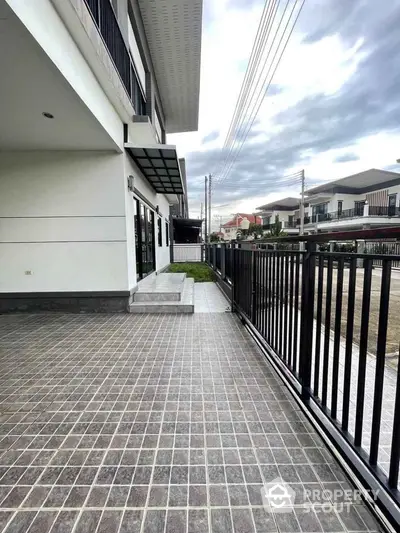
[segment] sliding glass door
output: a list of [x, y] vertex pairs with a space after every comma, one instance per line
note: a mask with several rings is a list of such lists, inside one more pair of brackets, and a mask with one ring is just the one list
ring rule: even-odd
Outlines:
[[142, 279], [155, 270], [155, 245], [154, 216], [154, 212], [144, 204], [138, 200], [134, 199], [135, 214], [134, 218], [135, 234], [136, 264], [137, 280]]

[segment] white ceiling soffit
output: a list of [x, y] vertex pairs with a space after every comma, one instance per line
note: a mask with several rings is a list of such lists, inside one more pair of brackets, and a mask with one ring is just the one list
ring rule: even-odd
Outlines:
[[203, 0], [138, 0], [156, 76], [166, 120], [166, 133], [174, 133], [197, 130], [198, 126], [201, 44], [202, 22], [202, 8]]

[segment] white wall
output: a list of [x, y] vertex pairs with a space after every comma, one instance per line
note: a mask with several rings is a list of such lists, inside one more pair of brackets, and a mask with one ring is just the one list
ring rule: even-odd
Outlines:
[[[169, 204], [164, 194], [157, 194], [148, 182], [142, 177], [134, 164], [128, 154], [125, 154], [125, 168], [124, 172], [125, 176], [134, 175], [134, 186], [154, 207], [159, 206], [159, 211], [162, 215], [162, 228], [163, 232], [162, 247], [158, 247], [157, 230], [157, 220], [158, 216], [155, 212], [155, 236], [156, 258], [156, 270], [158, 271], [162, 269], [170, 263], [170, 253], [169, 246], [166, 246], [165, 231], [165, 221], [169, 219]], [[134, 206], [133, 201], [134, 195], [125, 187], [126, 230], [127, 238], [127, 256], [128, 272], [129, 288], [136, 287], [136, 257], [134, 237]]]
[[123, 144], [123, 130], [122, 121], [107, 97], [95, 76], [61, 19], [50, 0], [5, 0], [46, 53], [60, 72], [111, 137], [118, 147], [122, 150]]
[[333, 195], [329, 202], [328, 208], [328, 212], [334, 212], [338, 210], [338, 200], [343, 202], [342, 206], [342, 210], [354, 209], [356, 201], [361, 201], [365, 200], [366, 196], [365, 194], [345, 194], [339, 193]]
[[0, 292], [10, 292], [115, 291], [128, 290], [128, 281], [124, 192], [123, 155], [103, 152], [0, 152]]
[[396, 205], [399, 206], [400, 204], [400, 185], [395, 185], [397, 186], [389, 187], [387, 188], [389, 196], [391, 194], [395, 194], [395, 192], [398, 196], [397, 198]]
[[127, 175], [135, 175], [135, 186], [152, 205], [158, 206], [162, 217], [163, 245], [159, 248], [157, 237], [157, 214], [155, 220], [156, 269], [160, 270], [170, 263], [170, 250], [165, 238], [165, 222], [169, 217], [169, 204], [164, 195], [155, 193], [149, 183], [141, 177], [128, 155], [104, 152], [0, 152], [0, 292], [57, 292], [128, 291], [136, 286], [136, 261], [135, 254], [133, 194], [127, 190]]
[[293, 216], [294, 218], [294, 209], [293, 211], [279, 210], [274, 210], [272, 213], [270, 221], [271, 225], [275, 223], [276, 216], [279, 216], [279, 220], [282, 224], [282, 228], [285, 229], [289, 220], [289, 216]]

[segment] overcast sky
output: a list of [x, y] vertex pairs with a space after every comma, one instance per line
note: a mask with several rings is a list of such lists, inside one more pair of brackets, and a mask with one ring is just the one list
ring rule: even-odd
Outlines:
[[[306, 0], [297, 25], [262, 106], [256, 122], [227, 181], [214, 190], [213, 213], [227, 217], [234, 212], [250, 212], [263, 203], [300, 192], [298, 188], [286, 189], [279, 182], [279, 178], [304, 167], [308, 184], [335, 179], [374, 167], [400, 171], [395, 159], [400, 158], [400, 0]], [[204, 195], [204, 175], [215, 171], [222, 156], [222, 149], [243, 79], [265, 0], [204, 0], [200, 112], [199, 132], [168, 136], [168, 142], [178, 145], [179, 155], [186, 157], [188, 182], [190, 215], [198, 218]], [[282, 0], [282, 9], [288, 0]]]

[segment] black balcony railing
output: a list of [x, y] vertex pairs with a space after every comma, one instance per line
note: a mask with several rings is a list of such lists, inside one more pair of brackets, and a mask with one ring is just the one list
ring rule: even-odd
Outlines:
[[[332, 442], [363, 485], [371, 491], [376, 491], [378, 504], [399, 531], [400, 525], [400, 493], [398, 489], [400, 453], [400, 366], [397, 337], [391, 329], [396, 324], [395, 297], [390, 290], [396, 279], [391, 272], [400, 259], [400, 246], [395, 239], [400, 239], [400, 227], [375, 230], [287, 238], [269, 241], [270, 249], [244, 249], [239, 243], [206, 246], [208, 263], [215, 271], [225, 291], [230, 290], [232, 310], [238, 313], [265, 351], [277, 371], [303, 404], [311, 419]], [[392, 238], [393, 242], [363, 250], [370, 253], [330, 252], [327, 243], [338, 235], [344, 241]], [[377, 260], [382, 268], [372, 275]], [[305, 250], [297, 247], [301, 241], [305, 241]], [[317, 243], [325, 244], [324, 251], [318, 249]]]
[[395, 206], [370, 206], [369, 209], [369, 216], [373, 216], [394, 217], [399, 217], [400, 215], [400, 208]]
[[[364, 210], [363, 206], [345, 210], [326, 213], [315, 214], [310, 217], [305, 217], [304, 222], [306, 224], [322, 222], [338, 221], [338, 220], [362, 217], [364, 216]], [[400, 217], [400, 207], [384, 206], [369, 206], [368, 211], [368, 216], [383, 217]], [[297, 226], [301, 224], [299, 217], [296, 221]]]
[[[293, 228], [297, 228], [297, 222], [296, 220], [293, 220], [289, 221], [280, 221], [281, 226], [283, 231], [288, 228], [293, 229]], [[263, 230], [270, 230], [274, 228], [275, 227], [275, 223], [271, 223], [267, 224], [263, 224], [262, 226]]]
[[108, 50], [117, 71], [128, 95], [134, 107], [135, 111], [138, 115], [145, 115], [145, 100], [136, 73], [135, 67], [122, 35], [118, 22], [111, 4], [109, 0], [85, 0], [87, 6]]

